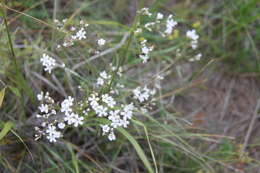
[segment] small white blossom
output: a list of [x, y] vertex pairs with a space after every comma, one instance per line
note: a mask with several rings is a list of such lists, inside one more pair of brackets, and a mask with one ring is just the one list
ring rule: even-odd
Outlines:
[[97, 107], [99, 105], [98, 100], [99, 102], [99, 98], [95, 95], [97, 94], [90, 94], [92, 95], [88, 98], [88, 102], [89, 100], [91, 107], [92, 105], [92, 107], [94, 110], [96, 106]]
[[97, 80], [97, 83], [96, 84], [101, 86], [104, 85], [105, 82], [103, 78], [99, 77]]
[[95, 83], [99, 86], [102, 86], [103, 85], [111, 79], [111, 75], [107, 74], [107, 72], [106, 71], [102, 71], [100, 74], [100, 76], [97, 80], [97, 83]]
[[123, 114], [124, 119], [131, 119], [133, 115], [134, 106], [133, 103], [129, 104], [124, 106], [122, 111], [121, 114], [122, 116]]
[[151, 90], [146, 87], [148, 86], [143, 87], [145, 88], [137, 87], [137, 88], [133, 90], [134, 98], [138, 99], [141, 103], [148, 100], [150, 96], [155, 94], [155, 90]]
[[82, 28], [75, 34], [77, 35], [74, 35], [73, 34], [72, 39], [77, 40], [87, 39], [86, 38], [86, 32], [84, 28]]
[[141, 54], [139, 55], [139, 59], [140, 57], [143, 61], [143, 63], [146, 63], [150, 57], [149, 56], [150, 52], [153, 50], [153, 46], [150, 47], [146, 45], [147, 40], [143, 40], [141, 43]]
[[174, 28], [178, 23], [174, 20], [172, 15], [169, 15], [167, 19], [166, 25], [166, 29], [165, 32], [164, 30], [165, 34], [170, 35], [172, 32]]
[[41, 93], [37, 95], [38, 102], [39, 101], [41, 101], [42, 100], [44, 96], [43, 92], [41, 92]]
[[42, 112], [48, 113], [49, 109], [48, 111], [48, 105], [46, 104], [41, 104], [41, 106], [39, 106], [40, 112], [41, 112], [44, 113]]
[[107, 94], [103, 94], [105, 95], [102, 95], [102, 101], [106, 103], [108, 106], [108, 107], [113, 108], [114, 107], [116, 103], [112, 97]]
[[116, 139], [114, 132], [110, 132], [108, 136], [108, 138], [111, 142], [112, 141]]
[[75, 118], [76, 114], [74, 113], [67, 113], [65, 116], [64, 121], [65, 121], [69, 124], [67, 125], [71, 125], [75, 122]]
[[153, 14], [149, 12], [149, 9], [145, 7], [146, 8], [142, 8], [140, 11], [140, 13], [144, 15], [151, 16]]
[[97, 116], [102, 117], [107, 116], [108, 113], [107, 112], [108, 109], [106, 109], [108, 108], [101, 105], [99, 105], [93, 108], [95, 111], [97, 115]]
[[105, 40], [101, 38], [100, 40], [99, 38], [97, 42], [99, 46], [101, 46], [105, 45], [106, 41], [107, 40]]
[[65, 123], [61, 122], [59, 124], [58, 122], [58, 126], [60, 129], [64, 129], [65, 127]]
[[103, 134], [103, 135], [109, 132], [110, 131], [110, 127], [107, 125], [101, 125], [102, 130]]
[[48, 55], [47, 54], [43, 54], [43, 57], [39, 60], [41, 61], [43, 66], [44, 66], [44, 71], [48, 71], [46, 72], [51, 73], [52, 69], [56, 66], [56, 60], [51, 57]]
[[56, 142], [56, 139], [61, 137], [61, 133], [58, 131], [57, 131], [55, 126], [51, 125], [50, 124], [47, 128], [46, 133], [48, 134], [47, 139], [51, 142]]
[[164, 15], [163, 14], [159, 12], [160, 13], [157, 13], [156, 19], [159, 20], [163, 19]]
[[78, 125], [83, 125], [83, 122], [84, 118], [76, 114], [74, 114], [74, 127], [78, 127]]
[[186, 36], [189, 38], [193, 40], [198, 40], [199, 36], [197, 35], [196, 30], [192, 29], [194, 30], [191, 30], [187, 31]]
[[65, 112], [65, 114], [66, 114], [72, 111], [71, 106], [73, 106], [74, 98], [73, 99], [70, 95], [68, 98], [64, 100], [61, 104], [61, 112]]

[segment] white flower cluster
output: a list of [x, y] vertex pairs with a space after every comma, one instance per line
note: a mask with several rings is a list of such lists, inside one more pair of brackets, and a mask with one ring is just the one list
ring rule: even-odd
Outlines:
[[46, 130], [40, 130], [39, 126], [34, 129], [39, 133], [35, 135], [36, 139], [40, 138], [42, 135], [46, 135], [46, 138], [51, 142], [56, 142], [58, 138], [62, 137], [61, 132], [59, 132], [53, 124], [48, 121], [51, 116], [55, 116], [56, 114], [55, 106], [53, 106], [54, 102], [54, 100], [50, 97], [48, 91], [45, 95], [42, 91], [41, 93], [37, 95], [37, 98], [40, 102], [41, 100], [41, 105], [38, 107], [41, 113], [36, 115], [37, 118], [42, 120], [41, 127], [45, 129]]
[[141, 13], [143, 15], [152, 16], [152, 14], [149, 10], [149, 8], [145, 7], [143, 8], [138, 12]]
[[[161, 28], [162, 21], [164, 21], [164, 16], [163, 14], [159, 12], [154, 14], [149, 11], [149, 8], [143, 8], [138, 12], [141, 14], [145, 16], [148, 16], [149, 18], [148, 23], [146, 19], [146, 23], [143, 24], [144, 29], [149, 30], [147, 31], [151, 32], [155, 29]], [[167, 28], [163, 31], [159, 31], [160, 34], [164, 37], [167, 35], [171, 35], [173, 31], [173, 30], [178, 23], [173, 19], [173, 15], [169, 15], [166, 19], [166, 27], [164, 23], [163, 28]], [[148, 47], [146, 44], [147, 41], [145, 40], [141, 42], [141, 44], [142, 54], [138, 56], [143, 60], [143, 63], [145, 63], [148, 61], [149, 57], [149, 52], [153, 50], [153, 47]], [[137, 28], [134, 33], [137, 34], [142, 33], [143, 31], [141, 24], [139, 23]]]
[[133, 90], [134, 98], [139, 99], [137, 100], [141, 103], [145, 101], [149, 100], [150, 97], [156, 93], [156, 91], [155, 90], [151, 90], [146, 87], [148, 86], [146, 86], [143, 88], [139, 86], [140, 87], [138, 87]]
[[[59, 104], [55, 103], [53, 99], [50, 97], [48, 92], [45, 94], [42, 92], [36, 96], [41, 103], [39, 107], [39, 113], [36, 117], [42, 122], [40, 126], [36, 128], [37, 133], [36, 138], [44, 136], [51, 142], [55, 142], [63, 136], [62, 131], [65, 128], [70, 125], [76, 127], [83, 125], [84, 121], [92, 117], [95, 119], [98, 118], [102, 119], [102, 123], [100, 126], [102, 130], [102, 134], [107, 136], [110, 141], [116, 140], [116, 136], [114, 130], [120, 127], [123, 128], [127, 128], [129, 125], [135, 111], [139, 110], [143, 112], [147, 112], [146, 106], [150, 103], [146, 101], [152, 100], [152, 95], [155, 95], [155, 90], [148, 89], [146, 86], [142, 88], [138, 87], [133, 90], [134, 97], [127, 98], [128, 102], [122, 101], [119, 96], [122, 95], [115, 91], [119, 87], [121, 88], [125, 86], [120, 85], [116, 85], [113, 90], [109, 92], [103, 93], [99, 90], [98, 92], [94, 91], [88, 96], [82, 100], [76, 103], [75, 99], [69, 96], [69, 97], [65, 99]], [[108, 77], [107, 73], [103, 73], [101, 76], [104, 78]], [[141, 106], [144, 101], [147, 104], [142, 106]], [[86, 119], [84, 117], [79, 115], [86, 115]]]
[[153, 46], [150, 46], [150, 47], [146, 45], [147, 41], [148, 40], [143, 40], [141, 43], [141, 54], [139, 56], [143, 61], [143, 63], [146, 63], [150, 57], [149, 55], [152, 50], [153, 50]]
[[198, 45], [198, 43], [199, 35], [197, 35], [196, 30], [192, 29], [194, 30], [191, 30], [187, 31], [186, 36], [191, 39], [191, 45], [192, 49], [196, 49]]
[[79, 125], [83, 125], [83, 122], [84, 118], [75, 113], [72, 108], [74, 104], [74, 98], [70, 97], [70, 96], [61, 103], [60, 107], [61, 108], [57, 110], [58, 105], [56, 104], [55, 104], [54, 100], [50, 97], [48, 91], [45, 95], [42, 91], [41, 93], [37, 95], [37, 99], [42, 103], [39, 107], [40, 113], [35, 116], [42, 121], [40, 127], [41, 125], [41, 128], [37, 127], [35, 128], [38, 133], [37, 135], [36, 133], [36, 139], [44, 135], [45, 135], [47, 139], [51, 142], [56, 142], [58, 138], [59, 138], [63, 137], [61, 131], [56, 130], [58, 129], [62, 130], [66, 127], [66, 123], [69, 125], [73, 125], [74, 127], [78, 127]]
[[106, 73], [108, 72], [104, 71], [100, 73], [100, 75], [97, 80], [96, 85], [98, 86], [102, 86], [106, 84], [110, 81], [111, 77], [112, 76]]
[[103, 118], [105, 118], [109, 121], [105, 124], [101, 125], [102, 130], [104, 135], [108, 134], [108, 139], [111, 141], [116, 139], [116, 137], [113, 130], [119, 127], [123, 127], [125, 128], [130, 124], [129, 120], [131, 119], [133, 115], [134, 107], [133, 103], [128, 104], [126, 105], [117, 103], [113, 97], [107, 93], [100, 96], [96, 93], [92, 93], [88, 99], [88, 101], [90, 106], [98, 117]]
[[172, 32], [174, 28], [178, 23], [173, 19], [173, 15], [169, 15], [166, 22], [166, 28], [165, 32], [164, 30], [165, 34], [170, 35]]
[[44, 53], [41, 59], [40, 60], [42, 64], [44, 67], [44, 71], [47, 71], [48, 73], [52, 73], [51, 72], [56, 65], [56, 60], [51, 57], [48, 55]]
[[82, 125], [83, 123], [84, 118], [80, 116], [72, 111], [72, 106], [74, 105], [73, 101], [74, 103], [74, 98], [73, 98], [69, 96], [68, 98], [64, 100], [61, 104], [61, 112], [64, 112], [65, 114], [65, 116], [64, 121], [68, 123], [68, 125], [74, 125], [74, 127], [78, 127], [78, 125]]
[[67, 35], [64, 40], [64, 42], [60, 45], [57, 46], [57, 48], [60, 48], [61, 46], [68, 47], [74, 45], [75, 40], [76, 41], [79, 41], [87, 38], [86, 35], [86, 29], [88, 26], [88, 24], [81, 20], [80, 22], [80, 26], [71, 26], [69, 30], [68, 31], [66, 25], [67, 19], [63, 19], [61, 23], [57, 18], [54, 22], [56, 25], [57, 29], [58, 29], [66, 33]]

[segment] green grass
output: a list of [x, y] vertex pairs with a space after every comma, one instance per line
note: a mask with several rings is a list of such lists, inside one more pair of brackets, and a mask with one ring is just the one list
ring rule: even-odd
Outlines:
[[[173, 89], [175, 94], [180, 94], [190, 87], [183, 86], [163, 88], [161, 95], [157, 98], [158, 104], [155, 112], [136, 117], [127, 131], [120, 129], [119, 139], [115, 142], [109, 142], [97, 132], [93, 130], [95, 124], [86, 125], [86, 128], [68, 130], [63, 140], [54, 145], [43, 140], [37, 141], [33, 140], [34, 131], [32, 130], [34, 125], [30, 118], [37, 108], [35, 96], [41, 89], [48, 90], [60, 101], [64, 96], [64, 92], [76, 97], [77, 91], [73, 86], [90, 84], [101, 69], [105, 68], [111, 60], [116, 63], [126, 65], [131, 74], [126, 78], [122, 78], [120, 82], [126, 84], [131, 81], [133, 85], [139, 83], [138, 78], [147, 76], [148, 72], [160, 66], [174, 78], [177, 74], [171, 70], [175, 65], [184, 61], [189, 55], [185, 48], [181, 58], [176, 58], [176, 51], [187, 42], [180, 37], [167, 42], [157, 35], [147, 34], [141, 35], [156, 43], [160, 43], [153, 55], [153, 59], [149, 66], [142, 66], [136, 58], [136, 44], [140, 38], [130, 34], [126, 44], [117, 51], [96, 60], [91, 61], [76, 69], [74, 74], [64, 73], [60, 70], [55, 71], [54, 76], [43, 73], [40, 69], [39, 59], [43, 51], [52, 51], [54, 43], [64, 35], [52, 29], [53, 5], [51, 1], [26, 0], [22, 3], [18, 1], [8, 2], [8, 6], [24, 13], [18, 13], [8, 10], [6, 19], [8, 23], [0, 25], [0, 57], [0, 89], [5, 88], [5, 94], [0, 93], [0, 172], [74, 173], [89, 172], [152, 172], [201, 173], [222, 172], [226, 169], [232, 171], [227, 165], [242, 161], [238, 157], [240, 153], [233, 148], [237, 145], [227, 139], [223, 140], [217, 150], [207, 152], [203, 149], [208, 147], [211, 141], [216, 141], [212, 134], [197, 133], [189, 129], [190, 124], [176, 111], [165, 107], [160, 104], [164, 99], [163, 95], [170, 96]], [[195, 22], [200, 21], [199, 31], [201, 39], [200, 49], [205, 57], [200, 67], [190, 80], [186, 82], [187, 86], [193, 85], [196, 78], [210, 65], [216, 67], [214, 62], [218, 61], [227, 67], [227, 72], [232, 74], [253, 72], [259, 74], [259, 53], [257, 47], [260, 39], [259, 20], [259, 3], [255, 0], [236, 0], [216, 2], [190, 1], [181, 1], [174, 5], [168, 0], [160, 0], [153, 4], [153, 10], [162, 10], [166, 13], [174, 12], [179, 20], [191, 26]], [[73, 22], [83, 19], [96, 26], [92, 30], [105, 37], [109, 37], [111, 33], [115, 35], [115, 40], [108, 44], [112, 47], [121, 40], [124, 32], [133, 30], [134, 25], [130, 26], [129, 21], [134, 21], [134, 16], [129, 8], [130, 2], [125, 0], [105, 1], [100, 0], [85, 2], [71, 0], [64, 4], [66, 10], [58, 9], [57, 14], [58, 18], [73, 18]], [[91, 55], [88, 50], [94, 43], [90, 41], [86, 43], [79, 43], [78, 49], [70, 49], [60, 52], [54, 52], [67, 64], [72, 67]], [[252, 161], [249, 156], [244, 162], [252, 166], [258, 165], [257, 161]], [[180, 26], [181, 32], [187, 28]], [[17, 25], [22, 28], [15, 30]]]

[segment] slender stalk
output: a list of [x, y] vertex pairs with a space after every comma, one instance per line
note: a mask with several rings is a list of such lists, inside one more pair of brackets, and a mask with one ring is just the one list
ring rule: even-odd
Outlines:
[[8, 26], [7, 18], [5, 12], [5, 11], [6, 10], [2, 9], [4, 21], [5, 26], [8, 39], [8, 43], [11, 51], [11, 56], [17, 73], [19, 71], [18, 68], [18, 66], [14, 50], [11, 38], [10, 32]]
[[[59, 10], [59, 6], [60, 0], [54, 0], [54, 4], [53, 15], [53, 21], [57, 19], [57, 14]], [[52, 42], [53, 43], [55, 40], [55, 33], [56, 29], [53, 29], [52, 32], [52, 37], [51, 35], [52, 39], [51, 38]], [[54, 46], [55, 44], [52, 44], [52, 50], [54, 50], [55, 47]]]

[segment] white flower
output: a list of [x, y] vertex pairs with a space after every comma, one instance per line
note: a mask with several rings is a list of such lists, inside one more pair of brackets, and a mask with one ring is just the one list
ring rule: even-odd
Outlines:
[[46, 104], [41, 104], [41, 106], [39, 106], [40, 112], [41, 112], [44, 113], [42, 112], [48, 113], [48, 105]]
[[42, 91], [41, 92], [41, 93], [37, 95], [37, 99], [40, 101], [43, 99], [44, 95]]
[[102, 95], [102, 101], [108, 105], [108, 107], [113, 108], [116, 104], [116, 103], [112, 97], [107, 94], [103, 94], [105, 95]]
[[103, 78], [99, 77], [97, 80], [97, 83], [95, 84], [102, 86], [105, 82]]
[[110, 132], [108, 136], [108, 138], [111, 142], [112, 141], [116, 139], [114, 132]]
[[53, 134], [49, 134], [46, 138], [51, 142], [56, 142], [57, 140], [56, 139], [57, 137]]
[[166, 26], [166, 30], [164, 32], [169, 35], [172, 33], [173, 29], [178, 23], [175, 21], [174, 20], [172, 15], [169, 15], [167, 19]]
[[46, 72], [51, 73], [52, 69], [56, 66], [56, 60], [51, 57], [48, 55], [47, 54], [43, 54], [43, 57], [39, 60], [41, 61], [43, 66], [44, 66], [44, 71], [48, 71]]
[[76, 114], [74, 114], [74, 127], [78, 127], [78, 125], [82, 125], [83, 123], [84, 118]]
[[46, 133], [55, 133], [56, 131], [56, 127], [52, 125], [49, 125], [46, 131]]
[[121, 119], [120, 122], [120, 126], [125, 127], [123, 128], [127, 128], [127, 126], [131, 123], [126, 119]]
[[131, 119], [133, 115], [134, 106], [133, 103], [129, 104], [124, 106], [122, 111], [121, 114], [122, 116], [123, 114], [124, 119]]
[[95, 95], [97, 94], [90, 94], [92, 95], [88, 98], [88, 102], [89, 101], [91, 106], [92, 106], [93, 109], [99, 105], [99, 102], [98, 104], [99, 98]]
[[64, 129], [65, 127], [65, 123], [61, 122], [59, 124], [58, 122], [58, 126], [60, 129]]
[[158, 14], [157, 12], [157, 16], [156, 19], [159, 20], [163, 19], [164, 15], [163, 14], [159, 12]]
[[74, 35], [73, 34], [72, 39], [77, 40], [87, 39], [86, 38], [86, 32], [84, 28], [82, 28], [75, 34], [77, 35]]
[[186, 32], [186, 36], [191, 39], [194, 40], [198, 40], [199, 36], [197, 35], [196, 30], [192, 29], [194, 30], [190, 30]]
[[102, 130], [103, 134], [103, 135], [109, 132], [110, 131], [110, 127], [107, 125], [101, 125]]
[[104, 79], [110, 79], [111, 77], [111, 75], [109, 75], [105, 72], [107, 71], [104, 71], [100, 73], [100, 77], [102, 77]]
[[134, 98], [138, 99], [141, 103], [148, 100], [150, 96], [155, 94], [155, 90], [151, 90], [146, 87], [148, 86], [143, 87], [145, 88], [137, 87], [137, 88], [133, 90]]
[[105, 45], [106, 41], [107, 40], [105, 40], [101, 38], [100, 40], [99, 38], [97, 42], [99, 46], [101, 46]]
[[51, 125], [50, 124], [47, 128], [46, 133], [48, 134], [47, 139], [51, 142], [56, 142], [56, 139], [61, 137], [61, 133], [58, 131], [57, 131], [55, 126]]
[[97, 116], [102, 117], [107, 116], [107, 108], [101, 105], [96, 106], [95, 108], [93, 108], [97, 115]]
[[96, 84], [101, 86], [105, 84], [105, 82], [107, 82], [110, 78], [111, 80], [111, 75], [107, 74], [107, 72], [106, 71], [102, 71], [100, 74], [100, 77], [97, 79], [97, 83]]
[[149, 12], [149, 9], [145, 7], [146, 8], [142, 8], [140, 11], [140, 13], [144, 15], [151, 16], [153, 14]]
[[140, 57], [143, 61], [143, 63], [146, 63], [150, 57], [147, 55], [139, 55], [139, 59]]
[[139, 59], [140, 57], [143, 61], [143, 63], [146, 63], [150, 57], [149, 56], [150, 52], [153, 50], [153, 46], [149, 47], [146, 45], [147, 40], [143, 40], [141, 43], [141, 54], [139, 55]]
[[61, 104], [61, 112], [65, 112], [65, 114], [66, 114], [72, 111], [71, 106], [73, 106], [74, 98], [73, 99], [70, 95], [68, 98], [64, 100]]
[[65, 116], [64, 121], [65, 121], [70, 125], [74, 123], [75, 122], [75, 118], [76, 114], [74, 113], [67, 113]]

